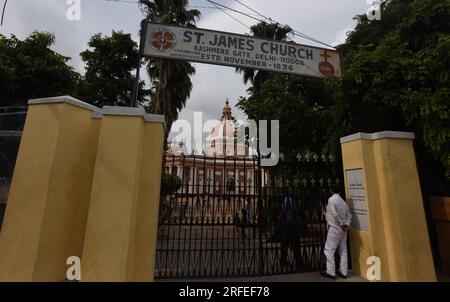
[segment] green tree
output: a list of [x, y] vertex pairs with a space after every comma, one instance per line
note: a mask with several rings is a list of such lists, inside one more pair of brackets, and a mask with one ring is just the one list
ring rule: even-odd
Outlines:
[[[326, 99], [323, 94], [323, 84], [321, 80], [301, 77], [243, 68], [236, 68], [236, 72], [242, 72], [245, 85], [250, 82], [251, 86], [248, 90], [248, 97], [242, 97], [236, 106], [244, 111], [250, 119], [257, 120], [271, 119], [280, 121], [280, 130], [281, 152], [285, 155], [296, 156], [300, 152], [315, 148], [323, 142], [318, 133], [325, 130], [320, 121], [320, 116], [323, 108], [322, 99]], [[282, 41], [286, 41], [293, 30], [290, 26], [277, 23], [271, 23], [261, 22], [251, 27], [251, 33], [256, 37]], [[295, 139], [303, 136], [302, 140]], [[300, 118], [298, 112], [302, 113]]]
[[[136, 42], [132, 40], [131, 35], [120, 32], [113, 31], [111, 36], [104, 36], [100, 34], [93, 35], [88, 44], [91, 49], [85, 51], [80, 54], [82, 59], [86, 65], [86, 72], [82, 84], [79, 88], [79, 93], [83, 99], [99, 107], [106, 105], [123, 106], [128, 106], [130, 102], [133, 86], [135, 82], [135, 77], [132, 72], [137, 68], [139, 57], [138, 46]], [[139, 85], [138, 104], [145, 104], [150, 91], [144, 89], [145, 85], [145, 81], [140, 81]]]
[[[276, 73], [272, 73], [264, 70], [259, 70], [237, 67], [236, 72], [242, 73], [244, 84], [250, 83], [251, 87], [248, 89], [249, 97], [246, 98], [242, 97], [238, 102], [237, 107], [246, 113], [249, 118], [256, 121], [263, 120], [266, 115], [272, 115], [274, 120], [281, 120], [280, 129], [287, 130], [289, 126], [294, 125], [291, 123], [286, 123], [285, 117], [285, 113], [291, 112], [292, 108], [288, 108], [276, 101], [269, 90], [274, 87], [279, 84], [278, 80], [281, 79], [282, 83], [286, 77], [280, 78]], [[286, 25], [282, 25], [278, 23], [272, 23], [260, 22], [250, 28], [251, 34], [255, 37], [283, 41], [287, 41], [289, 34], [293, 34], [293, 29]], [[276, 85], [268, 85], [265, 89], [262, 85], [270, 79], [273, 79], [272, 83]], [[279, 139], [285, 142], [291, 141], [282, 133]], [[280, 151], [285, 153], [289, 149], [286, 146]], [[281, 94], [275, 97], [281, 97]]]
[[249, 95], [246, 97], [241, 97], [238, 102], [237, 107], [246, 113], [249, 119], [256, 120], [279, 120], [280, 126], [279, 130], [280, 138], [280, 151], [286, 156], [290, 158], [295, 158], [299, 153], [303, 153], [309, 151], [318, 151], [328, 152], [326, 145], [327, 142], [328, 124], [324, 122], [327, 112], [325, 108], [332, 104], [326, 94], [322, 80], [314, 78], [306, 78], [289, 75], [273, 73], [264, 83], [259, 90], [249, 89]]
[[[152, 81], [159, 80], [157, 87], [155, 96], [150, 107], [153, 113], [158, 114], [164, 114], [166, 119], [166, 126], [165, 139], [166, 141], [173, 122], [177, 120], [180, 111], [185, 107], [186, 101], [189, 97], [192, 89], [192, 83], [190, 77], [195, 73], [195, 69], [189, 62], [161, 59], [155, 59], [151, 58], [148, 64], [148, 73]], [[146, 0], [140, 0], [140, 5], [147, 19], [153, 22], [191, 27], [195, 27], [195, 22], [201, 16], [198, 10], [187, 10], [188, 0], [156, 0], [152, 1]]]
[[76, 89], [80, 80], [80, 75], [73, 70], [67, 63], [71, 59], [49, 49], [55, 42], [55, 36], [47, 32], [34, 32], [24, 40], [19, 40], [14, 34], [10, 38], [0, 35], [0, 88], [1, 94], [0, 103], [2, 106], [9, 105], [27, 105], [28, 99], [70, 94], [75, 95]]
[[450, 7], [448, 0], [390, 0], [383, 7], [381, 20], [369, 21], [365, 15], [357, 16], [357, 26], [350, 34], [346, 42], [340, 46], [344, 53], [345, 72], [341, 78], [315, 79], [282, 75], [272, 75], [261, 86], [260, 90], [250, 89], [249, 96], [240, 100], [239, 105], [251, 118], [262, 119], [280, 119], [280, 141], [283, 152], [294, 154], [304, 148], [333, 152], [337, 157], [340, 151], [339, 138], [355, 132], [372, 132], [386, 130], [410, 131], [416, 134], [415, 147], [418, 163], [425, 189], [429, 191], [442, 192], [449, 189], [450, 169], [450, 80], [448, 73], [450, 69]]
[[344, 49], [346, 70], [343, 78], [326, 80], [334, 104], [330, 111], [337, 118], [333, 126], [336, 140], [339, 135], [360, 131], [377, 131], [389, 129], [411, 131], [416, 134], [416, 150], [424, 181], [431, 180], [430, 186], [443, 182], [438, 179], [445, 173], [450, 177], [450, 79], [448, 75], [450, 68], [450, 3], [445, 0], [420, 1], [392, 0], [383, 8], [381, 21], [368, 21], [365, 16], [359, 16], [357, 28], [349, 35], [346, 43], [341, 47]]
[[168, 221], [173, 213], [173, 206], [171, 203], [170, 198], [182, 187], [181, 180], [178, 176], [165, 173], [163, 173], [161, 179], [160, 201], [159, 220], [160, 224], [164, 223], [164, 222]]

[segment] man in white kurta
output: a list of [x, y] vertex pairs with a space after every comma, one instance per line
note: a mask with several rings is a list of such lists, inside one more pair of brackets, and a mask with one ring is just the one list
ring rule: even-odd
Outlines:
[[348, 266], [347, 241], [347, 233], [351, 223], [351, 214], [346, 202], [339, 196], [337, 188], [333, 187], [330, 189], [332, 195], [329, 199], [326, 209], [326, 218], [328, 230], [324, 253], [326, 257], [326, 272], [322, 272], [324, 276], [332, 279], [336, 277], [335, 258], [335, 253], [338, 249], [340, 260], [340, 266], [337, 273], [341, 276], [347, 278]]

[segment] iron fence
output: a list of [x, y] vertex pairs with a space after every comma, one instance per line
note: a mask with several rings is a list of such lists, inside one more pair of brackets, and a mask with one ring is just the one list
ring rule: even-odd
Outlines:
[[10, 185], [13, 174], [15, 163], [19, 148], [22, 131], [24, 126], [27, 108], [25, 107], [13, 107], [0, 107], [0, 229], [1, 229], [3, 218], [6, 208], [6, 204], [9, 192]]
[[[186, 278], [251, 276], [313, 271], [320, 270], [324, 266], [323, 247], [326, 236], [326, 229], [323, 212], [328, 196], [328, 187], [333, 183], [342, 183], [340, 169], [332, 158], [315, 156], [299, 156], [292, 161], [286, 160], [281, 161], [276, 168], [262, 168], [258, 157], [211, 157], [200, 155], [166, 156], [165, 165], [166, 173], [171, 175], [171, 181], [178, 183], [177, 189], [166, 196], [162, 196], [158, 236], [156, 262], [156, 278]], [[298, 208], [298, 222], [287, 224], [283, 219], [282, 203], [288, 193], [295, 200]]]

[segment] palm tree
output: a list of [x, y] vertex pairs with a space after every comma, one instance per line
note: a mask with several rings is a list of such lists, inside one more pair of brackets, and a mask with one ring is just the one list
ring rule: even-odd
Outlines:
[[[166, 124], [165, 141], [166, 141], [172, 125], [177, 119], [180, 111], [184, 108], [192, 90], [192, 83], [190, 78], [195, 72], [195, 68], [188, 62], [172, 60], [151, 58], [148, 63], [147, 70], [151, 80], [157, 82], [156, 93], [149, 107], [154, 114], [165, 114]], [[201, 14], [199, 10], [187, 10], [189, 0], [140, 0], [139, 3], [147, 19], [152, 22], [159, 23], [190, 27], [194, 27]]]
[[[249, 28], [254, 37], [263, 38], [282, 41], [286, 41], [289, 35], [289, 34], [293, 33], [293, 29], [286, 25], [282, 25], [278, 23], [271, 23], [261, 22]], [[242, 73], [244, 82], [246, 85], [249, 81], [255, 89], [259, 90], [262, 84], [268, 79], [270, 75], [268, 71], [260, 71], [252, 69], [242, 68], [236, 68], [236, 71]]]

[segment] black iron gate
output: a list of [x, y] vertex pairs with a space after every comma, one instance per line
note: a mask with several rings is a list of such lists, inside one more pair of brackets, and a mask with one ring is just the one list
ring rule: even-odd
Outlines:
[[[326, 236], [326, 229], [323, 212], [328, 196], [329, 186], [333, 183], [342, 184], [341, 169], [332, 157], [308, 153], [289, 160], [283, 159], [275, 168], [265, 168], [260, 166], [258, 158], [254, 157], [239, 158], [235, 157], [212, 157], [193, 155], [180, 156], [170, 155], [165, 158], [166, 175], [163, 187], [158, 236], [156, 262], [156, 278], [186, 278], [252, 276], [299, 272], [317, 271], [324, 267], [323, 247]], [[288, 195], [295, 201], [297, 221], [293, 224], [287, 224], [282, 205]]]
[[9, 193], [9, 189], [11, 182], [21, 137], [26, 115], [27, 109], [26, 107], [17, 107], [11, 106], [9, 107], [0, 107], [0, 229], [1, 229], [7, 201]]

